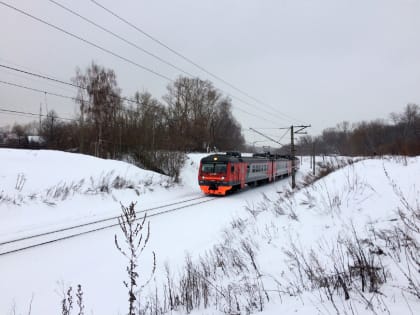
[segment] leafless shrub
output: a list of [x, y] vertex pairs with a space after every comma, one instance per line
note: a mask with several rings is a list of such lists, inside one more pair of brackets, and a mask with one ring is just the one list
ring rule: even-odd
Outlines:
[[363, 198], [369, 198], [369, 196], [376, 193], [373, 187], [369, 185], [366, 181], [360, 179], [352, 163], [346, 161], [337, 164], [340, 166], [347, 165], [346, 169], [341, 174], [344, 178], [344, 185], [339, 191], [335, 187], [329, 184], [331, 182], [322, 179], [317, 181], [311, 185], [303, 188], [300, 204], [312, 208], [316, 211], [326, 215], [332, 215], [330, 216], [340, 215], [342, 207], [346, 205], [348, 206], [358, 199], [362, 196], [368, 196]]
[[417, 198], [414, 203], [409, 201], [402, 191], [390, 177], [386, 169], [384, 169], [386, 175], [400, 201], [400, 206], [397, 210], [397, 219], [391, 229], [385, 229], [375, 232], [376, 237], [382, 241], [387, 251], [388, 256], [392, 259], [396, 267], [406, 280], [406, 285], [403, 289], [420, 300], [420, 204]]
[[290, 267], [290, 271], [296, 280], [287, 282], [293, 288], [283, 289], [288, 286], [284, 284], [282, 290], [288, 292], [297, 292], [319, 290], [331, 303], [338, 314], [337, 298], [343, 297], [346, 301], [352, 297], [356, 298], [365, 297], [366, 293], [373, 296], [380, 295], [379, 288], [387, 279], [387, 272], [382, 263], [382, 258], [383, 252], [379, 251], [373, 244], [372, 239], [361, 239], [352, 226], [351, 235], [339, 240], [337, 244], [330, 247], [325, 244], [319, 244], [319, 249], [306, 251], [299, 247], [291, 240], [290, 249], [284, 250]]
[[399, 163], [405, 166], [409, 165], [408, 164], [407, 157], [406, 155], [393, 155], [389, 157], [394, 161], [394, 162]]
[[270, 208], [274, 215], [277, 216], [282, 215], [286, 215], [291, 219], [296, 221], [300, 221], [299, 220], [297, 213], [295, 209], [295, 202], [294, 195], [290, 190], [286, 190], [283, 194], [280, 194], [278, 198], [276, 200], [272, 202]]
[[139, 152], [135, 155], [135, 159], [138, 165], [159, 173], [169, 176], [173, 179], [174, 182], [179, 182], [179, 177], [181, 169], [185, 162], [187, 158], [185, 153], [181, 152], [173, 151], [143, 151]]
[[308, 188], [304, 188], [303, 193], [305, 199], [301, 200], [300, 204], [302, 205], [306, 205], [308, 208], [312, 208], [315, 207], [316, 198], [311, 193], [309, 189]]
[[[62, 315], [71, 315], [74, 307], [74, 300], [73, 289], [70, 285], [67, 290], [63, 291], [63, 297], [61, 301], [61, 311]], [[84, 315], [84, 308], [83, 291], [81, 286], [80, 283], [77, 287], [76, 296], [76, 302], [78, 310], [77, 311], [77, 315]]]
[[76, 302], [78, 306], [78, 315], [84, 315], [84, 307], [85, 309], [83, 302], [83, 293], [81, 285], [79, 284], [77, 287], [76, 298]]
[[13, 196], [9, 196], [2, 191], [0, 193], [0, 202], [11, 204], [19, 206], [24, 202], [23, 197], [22, 195]]
[[342, 198], [342, 191], [330, 191], [325, 182], [323, 180], [322, 182], [324, 187], [322, 193], [319, 194], [320, 198], [321, 208], [317, 209], [320, 210], [325, 214], [330, 214], [332, 217], [336, 214], [340, 214], [341, 212]]
[[26, 181], [26, 178], [24, 174], [23, 173], [19, 173], [16, 180], [15, 189], [20, 192], [21, 192], [23, 188]]
[[264, 193], [262, 193], [262, 200], [257, 203], [256, 205], [248, 203], [246, 207], [245, 205], [245, 210], [246, 210], [256, 219], [259, 214], [263, 212], [269, 211], [271, 208], [272, 200]]
[[64, 294], [61, 305], [62, 305], [62, 315], [70, 315], [73, 308], [73, 300], [72, 291], [72, 287], [70, 286], [67, 291], [66, 294]]
[[[156, 298], [156, 290], [143, 300], [143, 305], [139, 314], [164, 314], [165, 312], [176, 311], [189, 313], [194, 310], [201, 308], [213, 307], [227, 314], [248, 314], [258, 311], [262, 311], [269, 297], [263, 286], [257, 260], [257, 248], [255, 243], [248, 239], [239, 239], [226, 234], [225, 240], [194, 262], [190, 256], [186, 255], [184, 266], [176, 280], [166, 264], [166, 280], [159, 294], [160, 298]], [[155, 304], [159, 299], [160, 305]]]
[[[146, 218], [146, 213], [140, 223], [138, 221], [135, 209], [135, 203], [131, 203], [127, 208], [121, 205], [122, 213], [118, 219], [119, 225], [124, 236], [124, 240], [126, 245], [126, 249], [123, 249], [120, 245], [118, 241], [117, 235], [115, 235], [115, 245], [119, 252], [126, 257], [128, 261], [128, 265], [126, 269], [128, 274], [128, 282], [124, 281], [124, 284], [128, 290], [128, 296], [129, 306], [128, 315], [134, 315], [137, 311], [136, 302], [139, 288], [138, 283], [139, 273], [137, 272], [138, 266], [138, 259], [148, 243], [150, 235], [150, 222], [147, 223], [147, 230], [144, 239], [143, 229], [145, 228]], [[153, 251], [153, 267], [150, 278], [140, 288], [140, 289], [149, 283], [155, 271], [156, 265], [156, 257]]]
[[306, 175], [303, 179], [301, 184], [303, 187], [307, 187], [311, 185], [315, 182], [325, 177], [333, 172], [337, 170], [345, 167], [349, 165], [353, 165], [358, 162], [364, 159], [360, 158], [356, 158], [338, 159], [336, 156], [335, 159], [317, 163], [317, 171], [316, 175], [310, 174]]
[[244, 231], [246, 227], [246, 220], [239, 217], [233, 219], [230, 223], [232, 229], [235, 230], [235, 229], [239, 231], [242, 234]]
[[61, 200], [65, 200], [71, 195], [73, 195], [82, 191], [83, 183], [84, 185], [84, 181], [83, 179], [77, 182], [72, 182], [69, 184], [63, 183], [59, 183], [58, 185], [48, 188], [45, 193], [43, 197], [45, 199]]
[[247, 202], [247, 205], [245, 206], [245, 210], [249, 212], [255, 220], [257, 218], [258, 214], [262, 212], [260, 208], [259, 210], [258, 206], [251, 204]]
[[273, 240], [278, 238], [279, 233], [279, 229], [278, 228], [274, 223], [274, 222], [269, 223], [271, 224], [266, 224], [261, 236], [266, 240], [268, 244], [272, 243]]

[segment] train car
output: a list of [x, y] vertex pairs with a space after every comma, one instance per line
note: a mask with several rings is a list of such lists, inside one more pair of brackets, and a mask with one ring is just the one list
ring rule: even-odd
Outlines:
[[[246, 186], [255, 186], [264, 183], [271, 182], [279, 178], [292, 174], [292, 162], [290, 157], [284, 156], [265, 154], [256, 154], [251, 157], [242, 157], [241, 153], [237, 152], [228, 152], [225, 154], [213, 154], [203, 158], [200, 163], [198, 178], [199, 185], [201, 189], [205, 194], [220, 195], [226, 195], [227, 193], [242, 189]], [[295, 170], [299, 164], [295, 162]]]

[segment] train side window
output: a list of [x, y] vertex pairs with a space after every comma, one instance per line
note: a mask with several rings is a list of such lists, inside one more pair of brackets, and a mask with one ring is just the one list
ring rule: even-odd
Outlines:
[[234, 166], [231, 166], [231, 173], [234, 173], [235, 169]]

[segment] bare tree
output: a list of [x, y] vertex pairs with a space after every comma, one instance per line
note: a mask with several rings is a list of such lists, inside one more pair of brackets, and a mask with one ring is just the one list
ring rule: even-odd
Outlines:
[[95, 155], [105, 157], [112, 150], [110, 144], [114, 144], [118, 141], [117, 124], [117, 118], [122, 108], [122, 104], [120, 94], [120, 90], [117, 83], [115, 72], [111, 69], [107, 69], [92, 62], [92, 63], [83, 74], [80, 69], [76, 69], [76, 76], [72, 80], [79, 86], [77, 102], [80, 104], [81, 116], [81, 124], [87, 123], [93, 125], [95, 133], [95, 140], [94, 147]]
[[168, 105], [168, 121], [169, 131], [175, 145], [184, 150], [201, 151], [207, 147], [229, 148], [242, 146], [244, 141], [241, 135], [241, 127], [233, 117], [231, 110], [232, 105], [230, 99], [224, 98], [222, 94], [216, 89], [210, 81], [205, 81], [195, 78], [179, 77], [174, 83], [168, 86], [168, 93], [163, 97]]

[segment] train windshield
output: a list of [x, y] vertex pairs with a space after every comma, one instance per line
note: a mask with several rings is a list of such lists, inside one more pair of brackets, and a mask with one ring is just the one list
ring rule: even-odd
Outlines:
[[227, 170], [226, 164], [218, 163], [203, 163], [202, 166], [201, 171], [205, 173], [226, 173], [226, 168]]

